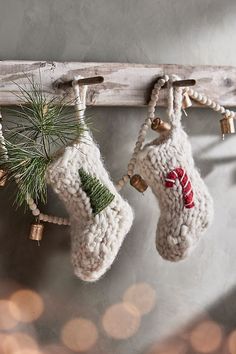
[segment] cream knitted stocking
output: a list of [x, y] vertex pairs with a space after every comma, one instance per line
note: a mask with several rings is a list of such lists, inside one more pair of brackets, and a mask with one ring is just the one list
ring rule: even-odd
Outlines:
[[182, 89], [169, 87], [169, 118], [172, 127], [170, 132], [166, 135], [162, 136], [146, 145], [139, 153], [137, 157], [137, 168], [142, 176], [151, 187], [159, 202], [160, 210], [160, 216], [157, 228], [156, 241], [157, 250], [163, 258], [172, 261], [177, 261], [186, 257], [195, 246], [198, 240], [212, 221], [213, 213], [213, 201], [199, 173], [194, 166], [190, 143], [186, 134], [181, 126]]
[[[112, 183], [106, 170], [102, 162], [99, 149], [93, 140], [88, 130], [86, 134], [80, 141], [75, 141], [73, 145], [66, 147], [62, 154], [48, 167], [47, 176], [48, 181], [64, 203], [70, 216], [71, 226], [72, 258], [72, 262], [75, 274], [82, 279], [86, 281], [96, 281], [102, 276], [111, 265], [117, 254], [124, 238], [132, 225], [133, 215], [131, 208], [127, 202], [123, 200]], [[85, 108], [85, 91], [79, 93], [79, 88], [77, 84], [74, 88], [77, 96], [77, 110], [78, 118], [83, 120], [83, 112]]]

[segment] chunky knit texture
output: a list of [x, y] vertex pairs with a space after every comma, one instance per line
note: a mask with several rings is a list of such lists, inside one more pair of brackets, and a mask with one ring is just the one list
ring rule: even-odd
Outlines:
[[[48, 181], [64, 203], [70, 216], [71, 230], [72, 254], [72, 262], [75, 274], [83, 280], [88, 281], [96, 281], [103, 275], [113, 262], [126, 235], [130, 229], [133, 219], [133, 215], [132, 210], [128, 203], [120, 196], [110, 179], [101, 159], [99, 148], [95, 143], [90, 133], [88, 130], [82, 139], [75, 141], [73, 145], [66, 147], [59, 157], [50, 165], [47, 171], [47, 177]], [[89, 196], [84, 189], [84, 184], [81, 180], [81, 169], [87, 174], [93, 177], [106, 187], [114, 197], [110, 199], [108, 205], [101, 211], [95, 215], [94, 214]], [[82, 120], [80, 107], [78, 104], [78, 112]]]
[[181, 125], [181, 115], [182, 89], [169, 87], [169, 109], [168, 113], [172, 128], [169, 133], [156, 139], [145, 146], [139, 153], [137, 157], [137, 170], [141, 174], [152, 189], [159, 202], [160, 210], [160, 216], [157, 228], [156, 241], [157, 250], [163, 258], [172, 261], [177, 261], [185, 258], [195, 246], [200, 237], [206, 230], [213, 218], [213, 201], [204, 183], [195, 167], [190, 144], [188, 138]]

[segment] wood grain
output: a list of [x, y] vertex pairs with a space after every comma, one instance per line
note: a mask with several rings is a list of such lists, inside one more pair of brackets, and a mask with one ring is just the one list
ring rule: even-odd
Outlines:
[[[72, 80], [75, 75], [80, 75], [84, 77], [97, 76], [104, 76], [104, 82], [100, 84], [89, 87], [88, 91], [87, 104], [93, 106], [143, 106], [147, 104], [151, 90], [157, 78], [164, 74], [176, 74], [185, 79], [196, 79], [197, 83], [194, 89], [209, 96], [225, 106], [236, 106], [236, 67], [222, 66], [199, 66], [177, 65], [148, 65], [121, 63], [98, 63], [33, 61], [0, 61], [0, 105], [14, 105], [22, 102], [21, 97], [16, 97], [20, 94], [17, 85], [23, 86], [30, 91], [29, 82], [27, 78], [32, 78], [36, 81], [41, 79], [43, 90], [49, 97], [56, 96], [59, 98], [67, 97], [69, 102], [72, 100], [71, 89], [61, 90], [56, 89], [55, 82], [67, 81]], [[159, 105], [162, 106], [166, 105], [165, 89], [163, 91], [160, 98]]]

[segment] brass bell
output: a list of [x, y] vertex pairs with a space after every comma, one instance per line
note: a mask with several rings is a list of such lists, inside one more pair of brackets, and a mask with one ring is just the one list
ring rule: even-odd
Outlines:
[[0, 187], [4, 187], [6, 183], [7, 178], [7, 174], [4, 170], [0, 169]]
[[159, 133], [162, 133], [167, 132], [171, 130], [171, 125], [167, 122], [165, 122], [158, 117], [157, 117], [152, 121], [151, 128], [151, 129]]
[[43, 235], [44, 225], [40, 223], [35, 223], [31, 224], [31, 226], [29, 238], [30, 239], [38, 242], [39, 245], [39, 241], [41, 241], [43, 237]]
[[184, 110], [192, 106], [192, 102], [187, 92], [185, 92], [183, 93], [182, 104], [182, 109]]
[[141, 193], [145, 192], [148, 187], [147, 183], [145, 181], [140, 175], [136, 174], [134, 175], [130, 178], [130, 183], [132, 187], [133, 187]]
[[220, 120], [221, 131], [222, 135], [222, 140], [224, 140], [225, 134], [230, 134], [235, 133], [234, 119], [232, 117], [228, 117], [224, 116], [224, 118]]

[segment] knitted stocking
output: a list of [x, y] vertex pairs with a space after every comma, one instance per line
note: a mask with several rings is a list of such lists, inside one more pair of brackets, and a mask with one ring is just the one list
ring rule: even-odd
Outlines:
[[156, 243], [157, 249], [163, 258], [172, 261], [177, 261], [186, 257], [194, 247], [200, 237], [212, 221], [213, 213], [213, 201], [199, 173], [194, 166], [190, 143], [186, 134], [181, 126], [181, 118], [182, 88], [169, 88], [169, 118], [172, 127], [171, 131], [146, 145], [139, 153], [137, 157], [137, 167], [140, 173], [149, 185], [159, 201], [160, 211], [160, 216], [157, 228]]
[[[86, 281], [96, 281], [102, 276], [111, 265], [117, 254], [124, 238], [131, 226], [133, 218], [133, 214], [129, 205], [117, 192], [102, 162], [99, 149], [88, 131], [81, 140], [75, 141], [73, 145], [66, 147], [61, 156], [49, 166], [47, 173], [48, 181], [64, 203], [70, 216], [71, 226], [72, 258], [72, 262], [75, 274], [82, 279]], [[79, 95], [79, 89], [76, 84], [75, 88], [77, 96], [77, 113], [82, 120], [84, 106], [82, 102], [85, 98], [85, 92], [83, 92], [83, 100]]]

